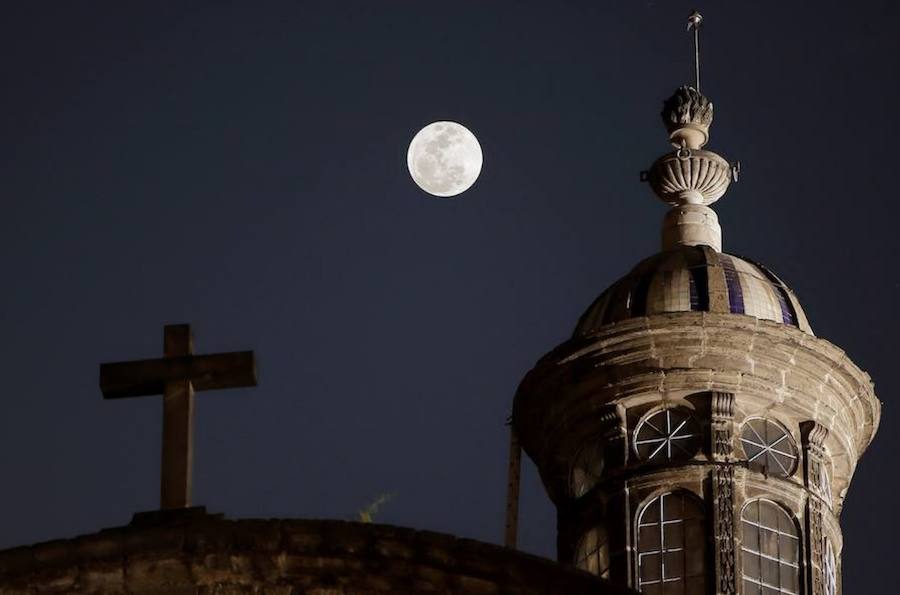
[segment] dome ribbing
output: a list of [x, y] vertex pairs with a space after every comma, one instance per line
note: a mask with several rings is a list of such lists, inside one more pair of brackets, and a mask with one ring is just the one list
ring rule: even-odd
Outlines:
[[813, 332], [799, 302], [792, 290], [773, 273], [761, 265], [740, 257], [719, 252], [707, 246], [682, 246], [647, 258], [636, 266], [631, 272], [608, 288], [588, 309], [580, 319], [575, 331], [575, 336], [590, 335], [604, 325], [630, 318], [676, 312], [703, 311], [751, 316], [796, 327], [813, 336]]

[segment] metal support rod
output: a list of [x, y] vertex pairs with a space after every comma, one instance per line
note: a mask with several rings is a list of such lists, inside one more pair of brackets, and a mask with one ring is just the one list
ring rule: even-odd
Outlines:
[[518, 521], [521, 462], [521, 448], [514, 429], [510, 422], [510, 443], [507, 488], [506, 519], [504, 543], [506, 547], [515, 549], [517, 545]]
[[701, 93], [700, 78], [700, 61], [699, 28], [695, 28], [694, 31], [695, 59], [695, 70], [696, 90]]
[[688, 18], [688, 31], [693, 30], [694, 34], [694, 44], [695, 88], [697, 92], [701, 92], [700, 83], [700, 51], [699, 30], [703, 20], [702, 15], [695, 9]]

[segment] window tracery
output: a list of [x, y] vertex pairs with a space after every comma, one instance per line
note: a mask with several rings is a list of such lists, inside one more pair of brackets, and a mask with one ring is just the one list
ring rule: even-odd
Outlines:
[[646, 461], [669, 461], [693, 457], [697, 452], [701, 444], [701, 431], [698, 423], [685, 408], [668, 408], [656, 412], [648, 416], [639, 424], [634, 436], [634, 447], [639, 459]]
[[703, 510], [700, 503], [696, 498], [685, 492], [673, 492], [660, 495], [645, 505], [638, 518], [638, 547], [639, 591], [651, 595], [667, 595], [674, 592], [683, 595], [704, 595], [706, 591], [706, 545]]
[[580, 540], [576, 549], [575, 562], [576, 567], [601, 577], [608, 578], [610, 564], [608, 543], [605, 529], [601, 527], [596, 527], [589, 530]]
[[750, 468], [768, 475], [788, 477], [794, 473], [798, 460], [798, 453], [796, 445], [789, 432], [778, 423], [768, 419], [757, 418], [746, 421], [741, 436], [741, 443], [747, 458]]
[[749, 502], [741, 512], [742, 538], [742, 574], [744, 595], [799, 595], [800, 573], [799, 567], [800, 553], [800, 538], [795, 522], [782, 507], [768, 500], [759, 499]]

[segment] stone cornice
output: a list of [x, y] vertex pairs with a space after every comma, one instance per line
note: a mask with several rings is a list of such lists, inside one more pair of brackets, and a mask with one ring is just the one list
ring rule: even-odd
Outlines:
[[556, 463], [570, 459], [569, 449], [577, 448], [582, 421], [597, 415], [598, 410], [611, 403], [624, 403], [640, 395], [718, 391], [736, 394], [736, 408], [745, 413], [775, 410], [782, 416], [818, 422], [830, 430], [825, 446], [842, 462], [847, 482], [859, 457], [877, 432], [881, 408], [868, 375], [856, 366], [842, 350], [825, 340], [812, 336], [792, 327], [741, 315], [686, 312], [631, 319], [612, 324], [585, 338], [567, 341], [546, 355], [525, 377], [515, 398], [513, 418], [524, 448], [546, 474]]

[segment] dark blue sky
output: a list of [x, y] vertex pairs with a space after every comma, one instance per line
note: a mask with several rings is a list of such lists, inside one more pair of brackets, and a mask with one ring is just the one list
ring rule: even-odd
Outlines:
[[[128, 523], [132, 513], [157, 506], [160, 398], [102, 401], [96, 381], [99, 362], [161, 355], [164, 323], [191, 322], [199, 353], [255, 348], [260, 364], [259, 388], [198, 395], [195, 501], [231, 516], [351, 517], [381, 492], [397, 493], [376, 520], [438, 530], [495, 542], [502, 537], [507, 437], [504, 425], [518, 381], [539, 356], [567, 337], [580, 313], [609, 284], [656, 249], [664, 208], [637, 177], [667, 146], [658, 115], [662, 100], [691, 77], [691, 53], [684, 22], [694, 3], [676, 2], [414, 2], [29, 2], [6, 6], [0, 26], [0, 245], [3, 396], [0, 418], [0, 548]], [[847, 592], [873, 592], [893, 584], [897, 521], [891, 492], [897, 488], [896, 338], [900, 333], [896, 197], [898, 9], [890, 2], [816, 3], [722, 2], [704, 5], [704, 90], [717, 104], [710, 148], [744, 164], [741, 180], [718, 205], [727, 250], [765, 262], [797, 290], [817, 334], [843, 347], [874, 378], [885, 407], [881, 433], [860, 465], [843, 517]], [[461, 121], [478, 135], [486, 156], [483, 174], [472, 190], [454, 200], [428, 198], [411, 182], [404, 166], [407, 143], [420, 127], [439, 118]], [[556, 519], [531, 467], [526, 467], [522, 548], [552, 556]]]

